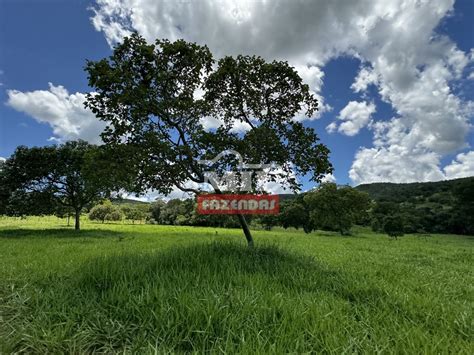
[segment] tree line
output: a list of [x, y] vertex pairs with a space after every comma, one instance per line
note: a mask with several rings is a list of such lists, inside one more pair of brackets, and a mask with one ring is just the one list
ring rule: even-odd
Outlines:
[[[118, 188], [114, 179], [115, 173], [110, 175], [110, 179], [103, 179], [104, 173], [103, 156], [105, 147], [100, 147], [81, 141], [76, 141], [54, 146], [29, 148], [20, 146], [10, 158], [0, 164], [0, 214], [15, 216], [40, 215], [74, 216], [76, 229], [80, 229], [80, 215], [86, 211], [91, 220], [104, 222], [126, 219], [130, 221], [145, 221], [152, 224], [180, 225], [237, 228], [241, 224], [234, 216], [218, 215], [201, 215], [197, 213], [195, 199], [163, 201], [159, 200], [149, 204], [114, 204], [108, 200]], [[474, 234], [474, 177], [438, 183], [414, 184], [369, 184], [354, 188], [327, 183], [305, 193], [292, 195], [281, 202], [280, 215], [264, 215], [247, 217], [248, 222], [255, 227], [269, 229], [277, 227], [301, 229], [308, 233], [315, 230], [336, 231], [343, 235], [349, 234], [353, 225], [371, 226], [374, 231], [383, 232], [395, 237], [408, 233], [443, 233]], [[396, 189], [404, 189], [402, 193], [396, 193]]]
[[435, 182], [401, 184], [387, 183], [378, 183], [361, 185], [356, 188], [360, 191], [367, 192], [376, 203], [372, 211], [372, 223], [373, 229], [378, 231], [382, 229], [383, 218], [388, 215], [396, 215], [402, 220], [405, 233], [437, 233], [474, 234], [474, 177]]

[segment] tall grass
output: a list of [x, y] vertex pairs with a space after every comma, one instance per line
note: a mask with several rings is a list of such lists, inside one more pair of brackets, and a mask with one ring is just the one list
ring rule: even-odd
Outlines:
[[239, 230], [155, 226], [87, 225], [85, 230], [78, 233], [62, 228], [54, 228], [52, 220], [44, 221], [43, 229], [34, 228], [39, 224], [28, 221], [21, 223], [9, 221], [0, 226], [0, 352], [75, 352], [238, 352], [251, 353], [312, 352], [473, 353], [473, 240], [468, 237], [440, 236], [425, 238], [410, 236], [397, 241], [363, 231], [350, 238], [324, 233], [307, 235], [293, 231], [256, 232], [257, 247], [253, 250], [246, 248]]

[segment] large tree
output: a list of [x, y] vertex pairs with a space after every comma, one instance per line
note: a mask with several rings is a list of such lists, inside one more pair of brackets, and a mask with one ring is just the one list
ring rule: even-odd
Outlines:
[[[173, 42], [158, 39], [154, 44], [147, 43], [139, 34], [134, 34], [115, 47], [112, 56], [98, 61], [89, 61], [86, 66], [90, 86], [96, 90], [88, 96], [86, 104], [100, 119], [109, 123], [101, 137], [111, 150], [121, 150], [120, 158], [129, 161], [123, 165], [134, 177], [132, 190], [139, 193], [151, 188], [165, 194], [176, 187], [187, 192], [200, 193], [201, 189], [194, 186], [205, 182], [205, 168], [198, 161], [212, 159], [224, 150], [238, 151], [246, 162], [254, 164], [272, 164], [282, 168], [270, 170], [263, 179], [272, 181], [282, 179], [297, 191], [299, 187], [295, 175], [307, 175], [316, 183], [332, 169], [328, 159], [328, 149], [322, 145], [313, 129], [303, 126], [298, 118], [313, 116], [319, 104], [293, 67], [286, 62], [277, 61], [269, 62], [255, 56], [224, 57], [216, 63], [207, 47], [180, 40]], [[238, 160], [231, 155], [214, 163], [212, 167], [218, 174], [237, 166]], [[243, 215], [237, 215], [249, 245], [253, 244], [252, 236]], [[237, 127], [247, 127], [246, 133], [238, 133]], [[218, 186], [214, 186], [216, 193], [222, 192]], [[214, 128], [209, 127], [210, 122], [215, 123]]]
[[366, 220], [368, 212], [371, 206], [371, 201], [368, 194], [357, 190], [348, 186], [338, 186], [333, 183], [325, 183], [315, 190], [308, 193], [304, 196], [304, 201], [309, 209], [310, 222], [314, 229], [331, 230], [338, 231], [343, 235], [348, 233], [353, 224]]
[[12, 191], [12, 196], [18, 195], [27, 197], [30, 204], [37, 205], [43, 209], [53, 209], [60, 205], [73, 210], [75, 215], [75, 229], [80, 230], [80, 214], [84, 207], [88, 207], [95, 201], [103, 197], [107, 190], [97, 179], [90, 177], [85, 171], [91, 171], [95, 169], [85, 169], [86, 156], [94, 147], [83, 141], [73, 141], [60, 145], [29, 148], [25, 146], [19, 146], [11, 157], [4, 163], [2, 171], [3, 178]]

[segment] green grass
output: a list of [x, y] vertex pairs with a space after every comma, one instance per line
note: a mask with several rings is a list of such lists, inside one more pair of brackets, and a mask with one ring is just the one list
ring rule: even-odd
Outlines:
[[474, 353], [474, 306], [473, 237], [439, 235], [428, 237], [406, 236], [396, 241], [359, 228], [351, 238], [320, 232], [307, 235], [297, 231], [255, 231], [256, 249], [248, 250], [240, 230], [143, 225], [95, 224], [85, 221], [79, 233], [65, 227], [65, 221], [52, 218], [30, 218], [26, 220], [3, 218], [0, 222], [0, 353], [19, 352], [49, 353], [118, 352], [225, 352], [262, 353], [313, 352], [336, 353]]

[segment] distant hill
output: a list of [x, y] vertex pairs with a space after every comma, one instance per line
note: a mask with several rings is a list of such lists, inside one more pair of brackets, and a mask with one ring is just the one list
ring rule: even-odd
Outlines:
[[375, 183], [358, 185], [355, 189], [368, 193], [373, 200], [380, 202], [393, 202], [398, 203], [409, 202], [417, 204], [425, 202], [430, 202], [449, 203], [452, 199], [452, 192], [462, 184], [466, 183], [474, 184], [474, 177], [435, 182], [405, 183]]
[[[118, 205], [123, 204], [137, 204], [141, 205], [145, 204], [149, 204], [152, 202], [148, 202], [130, 199], [124, 198], [117, 198], [115, 199], [111, 199], [111, 202]], [[293, 199], [298, 196], [297, 194], [293, 194], [287, 193], [289, 194], [279, 194], [280, 201], [289, 200]]]
[[291, 200], [297, 197], [299, 195], [297, 194], [285, 193], [287, 194], [278, 194], [279, 198], [280, 201]]
[[440, 233], [474, 234], [474, 177], [434, 182], [400, 184], [392, 183], [377, 183], [358, 185], [356, 189], [368, 193], [371, 198], [377, 202], [376, 210], [372, 212], [374, 216], [384, 216], [395, 212], [404, 217], [405, 232], [416, 232], [422, 230], [429, 232]]

